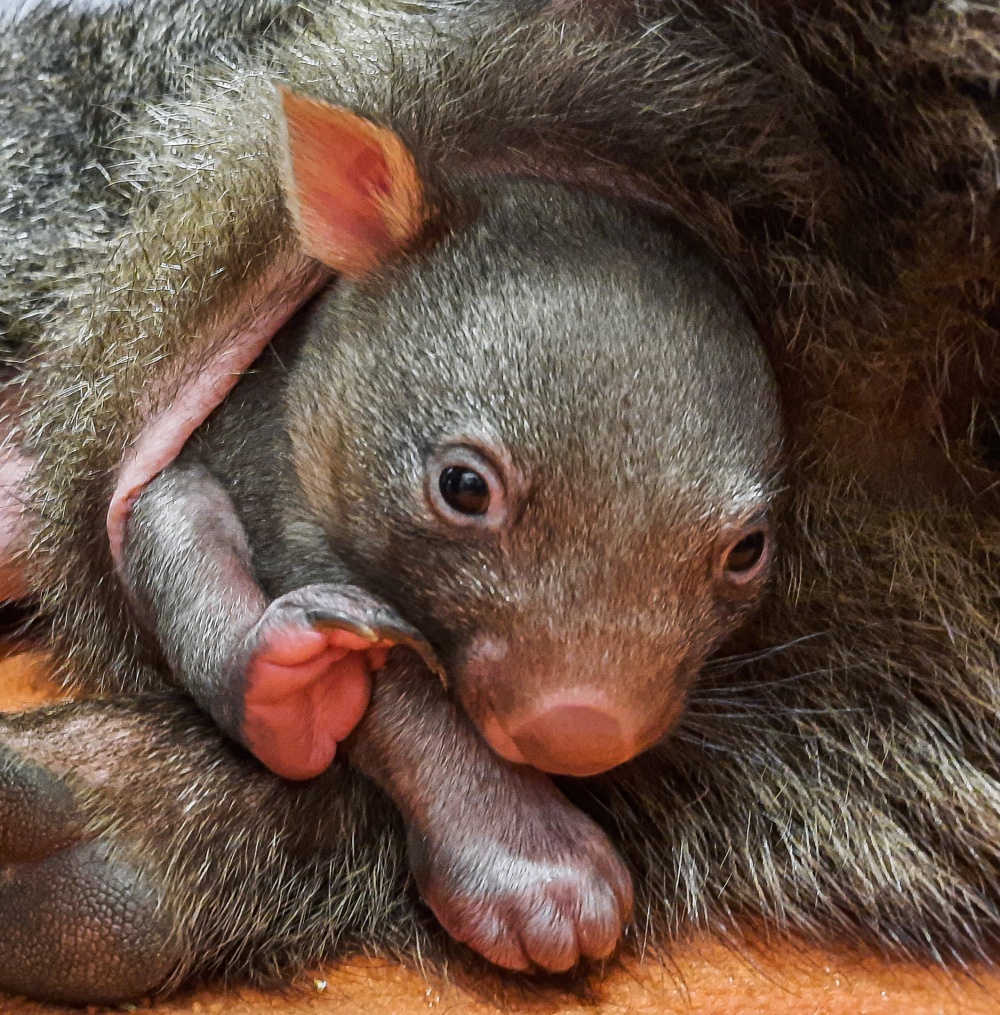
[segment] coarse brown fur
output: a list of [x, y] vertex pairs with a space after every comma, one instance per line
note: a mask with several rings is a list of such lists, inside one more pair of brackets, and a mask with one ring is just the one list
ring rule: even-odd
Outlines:
[[[166, 380], [196, 366], [189, 351], [203, 320], [239, 295], [291, 241], [273, 161], [272, 78], [364, 112], [399, 132], [429, 180], [452, 165], [483, 164], [622, 191], [678, 221], [732, 273], [766, 338], [783, 387], [791, 436], [788, 509], [780, 525], [780, 571], [770, 600], [728, 655], [708, 665], [678, 733], [659, 751], [569, 792], [609, 829], [637, 876], [637, 942], [701, 926], [729, 933], [758, 920], [821, 937], [843, 933], [883, 948], [945, 959], [988, 953], [1000, 932], [1000, 837], [998, 621], [998, 351], [997, 152], [1000, 13], [993, 4], [657, 2], [599, 11], [489, 10], [489, 32], [462, 5], [426, 18], [417, 5], [329, 4], [295, 40], [192, 84], [185, 99], [160, 106], [122, 128], [117, 182], [140, 194], [111, 250], [97, 242], [79, 285], [60, 292], [28, 379], [34, 409], [25, 420], [26, 446], [39, 456], [34, 497], [41, 525], [32, 557], [43, 610], [54, 617], [67, 680], [102, 695], [162, 688], [162, 676], [125, 621], [105, 542], [103, 514], [121, 452], [140, 425], [136, 391], [171, 392]], [[191, 955], [190, 968], [299, 962], [344, 940], [413, 945], [421, 927], [414, 908], [389, 901], [402, 873], [397, 845], [389, 844], [368, 878], [331, 878], [299, 916], [271, 922], [253, 892], [230, 912], [183, 913], [185, 928], [203, 919], [226, 935]], [[228, 868], [210, 876], [232, 883], [258, 871], [266, 838], [233, 845]], [[345, 841], [365, 842], [364, 808], [343, 810]], [[174, 848], [203, 832], [196, 809], [176, 827]], [[202, 875], [179, 862], [177, 876], [193, 883]], [[358, 861], [347, 853], [329, 858], [329, 869]], [[276, 899], [295, 881], [267, 887]]]

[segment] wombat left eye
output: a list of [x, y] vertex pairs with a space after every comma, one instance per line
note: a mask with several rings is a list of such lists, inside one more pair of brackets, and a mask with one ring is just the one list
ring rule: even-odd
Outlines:
[[459, 466], [449, 466], [441, 472], [438, 485], [443, 500], [454, 510], [467, 515], [482, 515], [487, 512], [490, 502], [490, 488], [486, 479], [476, 471]]
[[723, 566], [727, 576], [738, 581], [745, 580], [753, 575], [764, 558], [767, 548], [767, 532], [763, 529], [757, 529], [745, 535], [730, 547], [725, 557]]

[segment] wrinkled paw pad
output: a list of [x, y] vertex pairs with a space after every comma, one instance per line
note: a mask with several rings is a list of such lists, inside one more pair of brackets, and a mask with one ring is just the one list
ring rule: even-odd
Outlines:
[[37, 863], [22, 863], [0, 871], [0, 990], [50, 1000], [80, 1004], [108, 1004], [141, 995], [160, 985], [183, 958], [174, 942], [170, 912], [162, 903], [162, 885], [155, 874], [130, 861], [121, 849], [113, 849], [107, 841], [95, 840], [68, 848]]
[[244, 740], [252, 752], [273, 772], [288, 779], [308, 779], [320, 774], [332, 763], [338, 742], [346, 738], [362, 718], [370, 696], [370, 672], [383, 666], [390, 644], [384, 641], [374, 641], [351, 631], [333, 628], [317, 629], [292, 622], [269, 630], [248, 665], [244, 711]]

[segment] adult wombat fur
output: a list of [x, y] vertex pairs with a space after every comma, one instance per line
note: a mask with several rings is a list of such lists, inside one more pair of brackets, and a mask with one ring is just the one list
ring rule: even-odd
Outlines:
[[[10, 861], [52, 852], [11, 887], [3, 906], [40, 915], [3, 923], [3, 949], [22, 958], [10, 987], [68, 997], [117, 997], [195, 970], [286, 966], [365, 941], [405, 951], [422, 938], [391, 809], [344, 765], [299, 788], [272, 779], [219, 737], [204, 718], [163, 691], [164, 674], [150, 645], [125, 616], [106, 541], [104, 517], [123, 448], [201, 354], [198, 338], [293, 248], [273, 161], [272, 76], [305, 93], [363, 110], [403, 136], [421, 166], [481, 166], [619, 195], [669, 216], [700, 240], [740, 287], [779, 374], [790, 437], [787, 510], [777, 527], [781, 549], [773, 592], [750, 626], [702, 674], [674, 736], [636, 761], [566, 791], [603, 824], [633, 873], [638, 928], [661, 939], [694, 925], [732, 932], [759, 919], [814, 935], [850, 934], [880, 947], [945, 958], [985, 953], [998, 929], [996, 756], [996, 387], [996, 53], [997, 16], [989, 9], [877, 4], [767, 6], [654, 3], [625, 8], [331, 7], [282, 43], [235, 59], [237, 69], [169, 86], [181, 95], [116, 134], [118, 217], [94, 243], [80, 243], [76, 284], [63, 286], [39, 256], [13, 302], [47, 309], [44, 329], [20, 318], [17, 339], [31, 348], [21, 446], [34, 457], [31, 577], [65, 660], [65, 676], [102, 698], [8, 720], [9, 808], [4, 843]], [[71, 894], [52, 891], [81, 870], [132, 872], [142, 934], [99, 943], [109, 959], [98, 969], [81, 952], [56, 982], [44, 930], [53, 914], [80, 919]]]

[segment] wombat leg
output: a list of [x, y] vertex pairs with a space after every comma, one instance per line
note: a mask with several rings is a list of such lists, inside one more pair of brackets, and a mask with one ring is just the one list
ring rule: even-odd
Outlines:
[[170, 928], [166, 913], [160, 908], [157, 878], [138, 865], [127, 847], [92, 836], [81, 802], [85, 786], [72, 787], [48, 766], [26, 758], [18, 748], [16, 735], [5, 721], [0, 728], [0, 989], [39, 998], [80, 1003], [105, 1003], [145, 993], [166, 979], [179, 960], [168, 943]]
[[601, 828], [565, 799], [542, 772], [503, 761], [489, 750], [470, 723], [416, 658], [393, 654], [386, 668], [375, 676], [372, 705], [348, 744], [350, 762], [378, 782], [398, 805], [406, 821], [411, 866], [421, 894], [447, 931], [497, 964], [515, 969], [526, 969], [533, 963], [549, 971], [566, 971], [581, 957], [604, 958], [613, 953], [632, 906], [631, 878]]
[[228, 494], [204, 465], [189, 458], [169, 467], [141, 494], [126, 530], [122, 564], [134, 601], [147, 614], [175, 676], [228, 734], [241, 742], [275, 773], [291, 779], [310, 779], [329, 767], [339, 743], [359, 721], [368, 703], [370, 670], [382, 664], [388, 646], [403, 642], [433, 661], [433, 653], [420, 634], [385, 604], [352, 585], [340, 582], [310, 585], [292, 591], [270, 603], [254, 578], [246, 535]]

